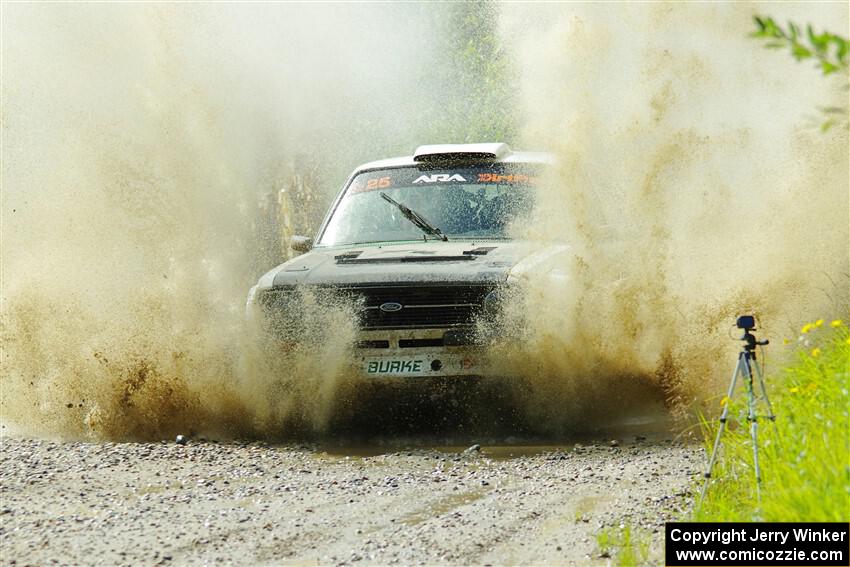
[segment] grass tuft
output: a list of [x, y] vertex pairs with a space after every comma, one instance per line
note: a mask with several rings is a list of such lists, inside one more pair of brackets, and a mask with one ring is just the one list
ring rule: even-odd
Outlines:
[[619, 566], [630, 567], [641, 565], [647, 562], [649, 554], [649, 539], [648, 535], [637, 530], [633, 531], [632, 527], [627, 525], [621, 525], [618, 531], [612, 528], [604, 529], [597, 534], [596, 539], [601, 558], [613, 557], [614, 563]]

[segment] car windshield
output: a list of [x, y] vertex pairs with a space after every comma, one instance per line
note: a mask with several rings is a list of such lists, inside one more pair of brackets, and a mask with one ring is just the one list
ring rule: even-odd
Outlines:
[[399, 205], [409, 209], [449, 239], [508, 239], [511, 224], [527, 220], [533, 206], [534, 189], [540, 173], [539, 166], [506, 164], [490, 164], [475, 166], [437, 168], [417, 166], [368, 171], [357, 175], [348, 186], [320, 238], [318, 244], [328, 246], [374, 242], [409, 241], [435, 237], [412, 220]]

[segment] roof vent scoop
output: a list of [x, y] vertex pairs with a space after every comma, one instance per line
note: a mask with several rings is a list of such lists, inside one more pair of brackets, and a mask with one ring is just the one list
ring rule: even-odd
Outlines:
[[502, 159], [512, 152], [506, 143], [474, 143], [472, 144], [450, 144], [428, 145], [419, 146], [414, 153], [414, 162], [459, 162], [482, 161], [494, 161]]

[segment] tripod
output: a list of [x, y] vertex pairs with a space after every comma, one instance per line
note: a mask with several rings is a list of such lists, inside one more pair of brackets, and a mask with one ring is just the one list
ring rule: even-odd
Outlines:
[[754, 390], [754, 379], [753, 366], [756, 371], [756, 375], [768, 412], [767, 418], [775, 422], [775, 417], [768, 397], [761, 367], [758, 363], [755, 350], [757, 346], [763, 346], [769, 344], [768, 340], [758, 341], [752, 333], [753, 327], [744, 328], [744, 334], [740, 339], [746, 342], [738, 356], [738, 361], [733, 374], [723, 410], [719, 420], [720, 425], [714, 443], [708, 466], [704, 474], [705, 480], [701, 493], [700, 501], [701, 505], [706, 493], [711, 477], [711, 472], [716, 460], [721, 439], [727, 420], [732, 398], [735, 392], [738, 376], [742, 375], [747, 384], [748, 406], [747, 420], [750, 425], [750, 435], [752, 440], [757, 499], [760, 503], [760, 492], [761, 474], [758, 456], [758, 416], [756, 412], [756, 396]]

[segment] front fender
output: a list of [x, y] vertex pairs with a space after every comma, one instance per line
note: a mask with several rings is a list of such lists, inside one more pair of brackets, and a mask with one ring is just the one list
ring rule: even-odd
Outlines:
[[256, 302], [256, 297], [259, 285], [255, 285], [250, 288], [247, 297], [245, 311], [245, 319], [247, 323], [252, 324], [258, 320], [259, 316], [259, 308]]

